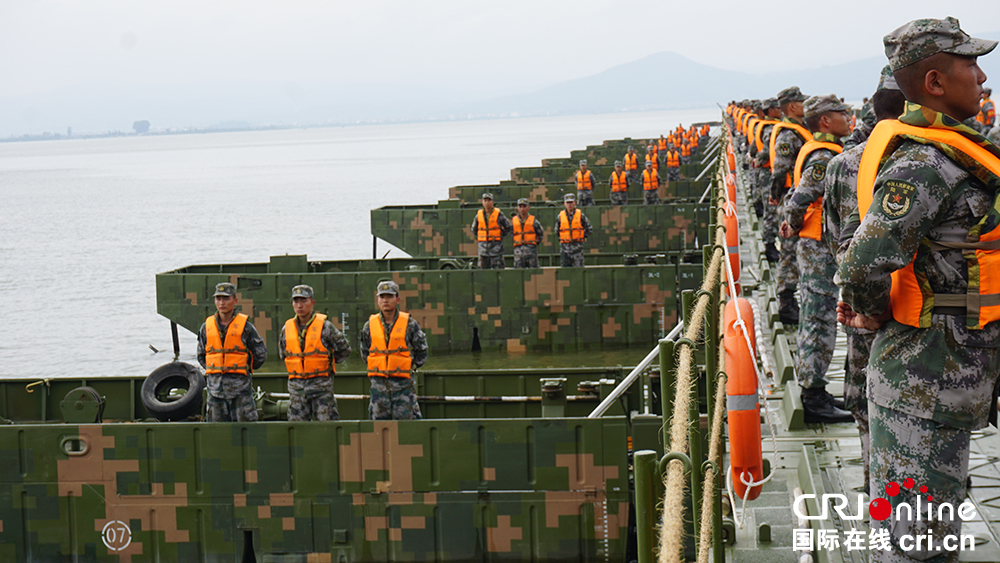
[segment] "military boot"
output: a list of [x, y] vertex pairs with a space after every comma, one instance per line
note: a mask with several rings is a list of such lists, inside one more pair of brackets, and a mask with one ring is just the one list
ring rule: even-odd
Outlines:
[[779, 316], [779, 320], [786, 325], [799, 325], [799, 306], [796, 299], [794, 290], [784, 290], [779, 293], [779, 306], [778, 310]]
[[823, 387], [810, 389], [804, 387], [801, 392], [801, 398], [803, 406], [805, 423], [834, 423], [853, 422], [854, 418], [851, 413], [835, 406], [832, 401], [833, 397]]
[[765, 244], [765, 256], [768, 262], [772, 264], [776, 264], [780, 259], [780, 253], [775, 246], [774, 242], [770, 242]]

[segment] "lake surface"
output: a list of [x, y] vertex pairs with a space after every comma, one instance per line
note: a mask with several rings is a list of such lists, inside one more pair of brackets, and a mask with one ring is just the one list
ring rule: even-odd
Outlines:
[[[156, 313], [154, 274], [193, 264], [263, 262], [278, 254], [305, 254], [316, 260], [369, 258], [373, 250], [368, 211], [385, 205], [432, 204], [446, 197], [451, 186], [495, 183], [509, 178], [510, 168], [539, 165], [543, 158], [561, 157], [607, 139], [659, 137], [678, 125], [721, 118], [719, 109], [696, 110], [267, 131], [11, 143], [0, 143], [0, 313], [0, 377], [143, 375], [173, 358], [169, 321]], [[646, 351], [636, 351], [620, 356], [551, 356], [535, 359], [544, 363], [636, 363]], [[195, 363], [196, 336], [181, 328], [181, 360]], [[456, 367], [462, 358], [435, 358], [433, 351], [425, 369]], [[406, 255], [380, 240], [378, 254]], [[496, 366], [495, 358], [471, 361]], [[360, 360], [347, 368], [360, 369]]]

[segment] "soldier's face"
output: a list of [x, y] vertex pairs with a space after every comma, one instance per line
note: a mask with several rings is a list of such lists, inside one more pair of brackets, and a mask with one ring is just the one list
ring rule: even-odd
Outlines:
[[490, 212], [493, 210], [494, 204], [492, 199], [485, 198], [482, 200], [482, 204], [485, 211]]
[[850, 134], [850, 119], [846, 111], [841, 111], [837, 112], [831, 112], [827, 114], [829, 121], [829, 125], [828, 125], [830, 132], [839, 137], [843, 137]]
[[297, 316], [303, 318], [311, 316], [314, 306], [315, 300], [311, 298], [299, 297], [295, 297], [292, 302], [294, 310]]
[[518, 203], [517, 208], [518, 213], [522, 218], [527, 217], [528, 213], [528, 205], [524, 204], [519, 204]]
[[950, 69], [945, 73], [941, 73], [939, 81], [944, 88], [944, 102], [947, 108], [944, 112], [957, 119], [962, 120], [975, 116], [980, 110], [979, 102], [984, 92], [982, 86], [987, 77], [978, 64], [977, 57], [950, 55], [954, 59]]
[[564, 201], [564, 206], [567, 212], [572, 213], [574, 212], [575, 208], [575, 201]]
[[388, 315], [392, 313], [397, 309], [399, 301], [398, 295], [387, 293], [376, 295], [376, 301], [380, 311], [385, 315]]
[[214, 299], [215, 304], [219, 313], [224, 316], [231, 314], [234, 310], [238, 299], [234, 296], [216, 296]]

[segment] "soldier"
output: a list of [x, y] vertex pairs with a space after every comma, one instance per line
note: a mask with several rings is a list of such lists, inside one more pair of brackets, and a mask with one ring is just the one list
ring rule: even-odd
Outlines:
[[995, 107], [990, 97], [992, 92], [991, 88], [984, 88], [984, 95], [980, 103], [980, 111], [976, 117], [977, 121], [982, 125], [981, 130], [985, 133], [989, 131], [994, 125], [995, 119]]
[[[772, 165], [770, 184], [770, 204], [776, 206], [777, 217], [784, 217], [784, 205], [792, 185], [792, 172], [798, 153], [804, 142], [812, 137], [801, 121], [803, 117], [803, 101], [807, 98], [794, 86], [781, 91], [777, 97], [784, 119], [772, 129], [769, 149]], [[777, 270], [777, 277], [779, 292], [779, 319], [783, 324], [797, 325], [799, 321], [799, 307], [795, 297], [799, 276], [796, 254], [797, 235], [781, 240], [780, 256]]]
[[627, 174], [623, 170], [621, 161], [615, 161], [615, 169], [611, 174], [609, 179], [610, 197], [612, 205], [624, 205], [628, 203], [628, 193], [629, 179]]
[[[838, 318], [852, 326], [878, 329], [867, 368], [871, 441], [871, 491], [881, 491], [889, 483], [913, 479], [921, 488], [904, 488], [889, 500], [893, 520], [871, 521], [873, 533], [887, 533], [892, 550], [871, 552], [875, 561], [958, 559], [957, 547], [943, 542], [943, 536], [961, 534], [961, 519], [934, 505], [948, 503], [957, 508], [965, 498], [972, 431], [985, 427], [990, 414], [996, 412], [995, 388], [999, 366], [1000, 319], [987, 294], [997, 283], [996, 253], [971, 251], [988, 247], [998, 238], [995, 188], [1000, 167], [1000, 150], [961, 122], [977, 114], [986, 76], [977, 64], [977, 57], [992, 52], [998, 42], [968, 37], [955, 18], [915, 20], [884, 36], [885, 51], [895, 78], [908, 103], [898, 121], [882, 121], [870, 137], [862, 160], [857, 189], [859, 202], [873, 196], [871, 207], [862, 202], [858, 209], [866, 211], [839, 270], [845, 304], [838, 307]], [[895, 509], [901, 502], [913, 507], [927, 495], [925, 518]], [[901, 545], [903, 535], [929, 537], [928, 542]], [[869, 162], [874, 163], [878, 176], [867, 174]]]
[[679, 152], [675, 147], [665, 151], [664, 158], [666, 177], [667, 181], [680, 181], [680, 173], [681, 157]]
[[[830, 244], [830, 248], [838, 265], [842, 262], [857, 226], [857, 178], [861, 159], [867, 140], [833, 158], [827, 166], [823, 204], [824, 234]], [[845, 369], [844, 399], [846, 408], [850, 411], [858, 427], [860, 436], [865, 490], [869, 491], [870, 448], [868, 406], [865, 375], [875, 331], [862, 328], [846, 327], [847, 340], [847, 359]], [[888, 65], [882, 71], [877, 89], [871, 100], [872, 111], [876, 121], [895, 118], [903, 112], [905, 102]]]
[[512, 232], [512, 226], [510, 220], [497, 209], [494, 205], [492, 193], [486, 192], [482, 194], [483, 209], [479, 210], [471, 226], [471, 230], [478, 242], [479, 269], [501, 269], [505, 268], [504, 259], [503, 237]]
[[661, 182], [660, 178], [656, 169], [652, 162], [646, 161], [646, 168], [643, 172], [641, 179], [643, 188], [644, 200], [644, 204], [649, 205], [655, 205], [659, 203], [658, 192]]
[[362, 358], [366, 360], [369, 379], [371, 384], [369, 414], [372, 420], [422, 419], [414, 384], [414, 373], [427, 359], [428, 349], [425, 335], [411, 315], [397, 309], [400, 302], [398, 284], [390, 280], [379, 281], [376, 290], [376, 303], [380, 312], [371, 316], [362, 329], [359, 340]]
[[526, 198], [520, 198], [517, 202], [517, 211], [512, 217], [514, 248], [514, 268], [539, 268], [538, 253], [538, 246], [544, 235], [543, 228], [537, 218], [529, 213], [530, 205]]
[[769, 150], [770, 138], [774, 124], [781, 120], [781, 110], [776, 98], [768, 98], [761, 103], [765, 115], [763, 123], [758, 129], [754, 142], [754, 146], [757, 150], [754, 159], [754, 167], [757, 171], [755, 190], [757, 200], [760, 204], [760, 214], [763, 219], [763, 229], [762, 238], [764, 243], [765, 257], [770, 263], [775, 264], [779, 261], [780, 255], [775, 244], [777, 239], [779, 225], [776, 206], [769, 204], [771, 168], [771, 159]]
[[631, 184], [635, 182], [640, 172], [638, 168], [638, 156], [635, 152], [633, 146], [628, 146], [627, 154], [623, 158], [625, 171], [628, 176], [629, 183]]
[[279, 336], [279, 355], [284, 360], [289, 377], [288, 388], [290, 399], [287, 415], [288, 421], [299, 421], [316, 420], [320, 421], [339, 420], [339, 413], [333, 391], [333, 376], [336, 370], [335, 364], [344, 362], [350, 354], [351, 348], [346, 338], [324, 314], [313, 313], [315, 302], [313, 288], [307, 285], [298, 285], [292, 288], [292, 303], [295, 317], [287, 320]]
[[581, 160], [579, 164], [579, 169], [575, 174], [575, 179], [577, 191], [577, 198], [581, 206], [590, 206], [594, 205], [593, 194], [593, 190], [597, 182], [597, 178], [592, 172], [587, 169], [587, 160]]
[[218, 312], [208, 318], [199, 330], [197, 354], [198, 361], [205, 369], [208, 394], [206, 409], [206, 418], [208, 422], [258, 421], [258, 414], [252, 391], [252, 372], [265, 362], [267, 355], [266, 345], [245, 313], [234, 313], [238, 301], [235, 284], [230, 283], [218, 283], [213, 298]]
[[654, 145], [651, 144], [647, 146], [647, 152], [645, 156], [645, 161], [647, 165], [652, 164], [654, 170], [658, 170], [659, 166], [659, 162], [658, 155], [656, 154]]
[[797, 257], [800, 276], [799, 290], [801, 298], [800, 329], [797, 333], [796, 378], [800, 387], [804, 416], [807, 423], [853, 421], [851, 414], [826, 389], [828, 382], [826, 374], [833, 356], [837, 329], [836, 308], [838, 292], [833, 279], [837, 267], [827, 241], [823, 240], [822, 206], [823, 186], [827, 164], [833, 156], [841, 152], [840, 138], [850, 134], [849, 108], [834, 95], [810, 97], [804, 104], [804, 119], [814, 137], [799, 150], [793, 177], [795, 188], [785, 206], [785, 219], [780, 228], [782, 237], [786, 239], [796, 234], [799, 238]]
[[591, 224], [585, 215], [576, 207], [575, 196], [571, 194], [564, 194], [564, 210], [559, 213], [556, 225], [556, 232], [560, 241], [561, 267], [584, 267], [583, 248], [583, 241], [589, 237], [592, 231]]
[[668, 142], [666, 138], [662, 134], [657, 141], [657, 152], [662, 152], [667, 150], [668, 146]]

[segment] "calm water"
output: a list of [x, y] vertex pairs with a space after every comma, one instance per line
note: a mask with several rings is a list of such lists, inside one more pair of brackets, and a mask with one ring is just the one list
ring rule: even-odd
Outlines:
[[[386, 205], [436, 203], [454, 185], [489, 184], [508, 178], [511, 167], [539, 165], [542, 158], [568, 156], [569, 152], [607, 139], [656, 137], [681, 123], [719, 119], [718, 109], [399, 125], [0, 144], [0, 315], [0, 377], [142, 375], [173, 358], [168, 320], [156, 314], [154, 274], [190, 264], [261, 262], [276, 254], [303, 254], [317, 260], [371, 257], [369, 210]], [[181, 328], [181, 360], [194, 362], [196, 336]], [[391, 248], [380, 241], [380, 255]], [[167, 352], [152, 353], [150, 345]]]

